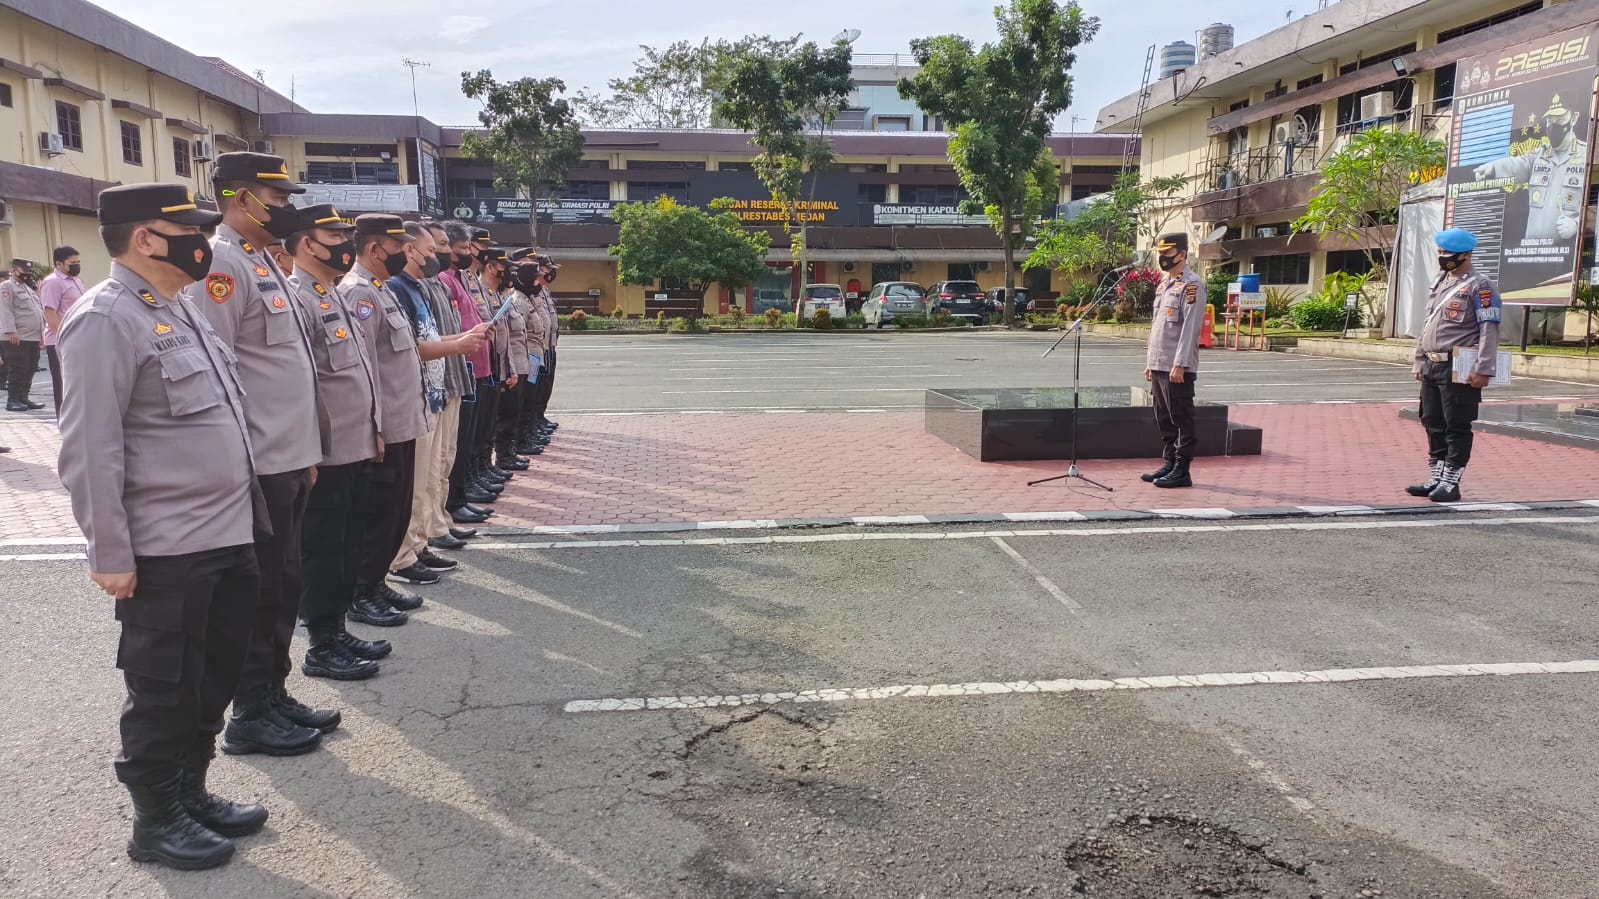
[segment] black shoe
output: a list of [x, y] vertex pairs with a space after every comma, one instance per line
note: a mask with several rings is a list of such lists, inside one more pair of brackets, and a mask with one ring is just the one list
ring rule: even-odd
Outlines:
[[441, 557], [426, 549], [418, 555], [418, 564], [434, 572], [450, 571], [459, 567], [458, 561]]
[[393, 648], [391, 642], [384, 640], [368, 641], [357, 637], [341, 628], [337, 633], [335, 638], [339, 646], [348, 654], [356, 658], [374, 662], [390, 655]]
[[1178, 460], [1169, 473], [1153, 482], [1154, 486], [1167, 489], [1176, 488], [1185, 488], [1193, 486], [1189, 469], [1189, 463], [1185, 460]]
[[1462, 495], [1458, 485], [1453, 485], [1446, 483], [1441, 483], [1427, 496], [1433, 503], [1451, 503], [1460, 501]]
[[478, 488], [474, 485], [470, 485], [463, 493], [463, 498], [469, 503], [493, 503], [497, 498], [496, 494]]
[[335, 632], [324, 635], [313, 635], [313, 646], [307, 651], [302, 664], [302, 673], [309, 677], [317, 677], [343, 681], [355, 681], [368, 679], [379, 673], [380, 667], [375, 661], [356, 657], [342, 646]]
[[[470, 485], [475, 489], [491, 497], [496, 498], [505, 490], [505, 486], [503, 482], [498, 482], [486, 480], [482, 480]], [[491, 498], [485, 502], [492, 502], [495, 500]]]
[[469, 503], [463, 508], [470, 513], [488, 518], [494, 515], [493, 510], [488, 508], [481, 508]]
[[435, 549], [450, 551], [458, 551], [465, 548], [468, 545], [464, 539], [459, 538], [447, 533], [446, 535], [430, 539], [428, 542], [429, 546]]
[[471, 528], [455, 528], [453, 527], [449, 529], [449, 535], [457, 540], [466, 541], [478, 536], [478, 530]]
[[501, 483], [505, 483], [512, 479], [514, 473], [492, 465], [485, 473], [485, 475]]
[[30, 407], [26, 404], [12, 401], [8, 401], [6, 405], [6, 411], [15, 412], [25, 412], [30, 411]]
[[40, 410], [44, 408], [44, 404], [36, 402], [30, 400], [25, 402], [26, 407], [30, 410]]
[[556, 421], [545, 419], [542, 425], [552, 432], [557, 430], [560, 428], [560, 424]]
[[502, 456], [497, 459], [496, 463], [496, 467], [510, 471], [526, 471], [531, 466], [528, 460], [516, 457], [508, 458]]
[[280, 716], [297, 725], [326, 734], [338, 728], [342, 722], [342, 713], [334, 709], [314, 709], [304, 704], [288, 693], [284, 685], [278, 685], [273, 691], [271, 698], [273, 706]]
[[451, 519], [458, 524], [476, 524], [481, 523], [486, 520], [487, 516], [477, 512], [469, 511], [468, 507], [462, 507], [450, 511]]
[[[441, 579], [438, 574], [419, 562], [417, 562], [405, 568], [391, 571], [389, 577], [395, 580], [420, 585], [430, 585], [438, 583]], [[357, 605], [361, 601], [357, 598]]]
[[1167, 459], [1162, 467], [1153, 472], [1142, 474], [1141, 479], [1147, 483], [1153, 483], [1171, 473], [1176, 465], [1175, 460]]
[[544, 454], [546, 445], [533, 443], [531, 444], [519, 444], [516, 448], [517, 453], [527, 456], [538, 456]]
[[347, 616], [349, 620], [379, 627], [398, 627], [408, 623], [409, 617], [405, 612], [394, 609], [373, 593], [357, 596]]
[[424, 604], [423, 597], [414, 594], [401, 592], [385, 583], [379, 586], [377, 592], [379, 600], [392, 608], [407, 612], [416, 610]]
[[234, 843], [193, 818], [180, 801], [181, 775], [175, 773], [168, 779], [155, 785], [128, 785], [134, 808], [133, 833], [127, 845], [128, 855], [136, 862], [161, 864], [179, 870], [199, 870], [217, 867], [228, 862], [234, 853]]
[[1416, 498], [1429, 498], [1441, 483], [1441, 476], [1443, 472], [1443, 463], [1435, 461], [1430, 463], [1430, 473], [1427, 482], [1406, 487], [1406, 493]]
[[196, 821], [212, 831], [225, 837], [240, 837], [255, 833], [263, 828], [269, 816], [267, 809], [260, 804], [231, 802], [208, 792], [206, 782], [209, 759], [184, 768], [180, 778], [179, 801], [183, 808]]
[[236, 708], [224, 731], [221, 746], [222, 752], [233, 755], [263, 754], [276, 757], [291, 757], [314, 751], [320, 744], [322, 732], [293, 723], [264, 702], [257, 702], [243, 708]]

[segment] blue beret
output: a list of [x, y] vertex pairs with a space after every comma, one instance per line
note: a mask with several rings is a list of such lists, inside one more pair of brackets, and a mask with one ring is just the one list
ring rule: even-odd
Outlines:
[[1464, 229], [1456, 228], [1446, 230], [1438, 233], [1435, 239], [1438, 248], [1450, 253], [1470, 253], [1475, 249], [1478, 243], [1477, 239], [1473, 233]]

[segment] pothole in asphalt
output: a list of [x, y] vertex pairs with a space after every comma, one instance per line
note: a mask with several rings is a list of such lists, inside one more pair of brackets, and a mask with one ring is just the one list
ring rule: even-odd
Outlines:
[[805, 780], [826, 768], [834, 742], [824, 732], [820, 722], [793, 710], [766, 708], [740, 713], [724, 724], [713, 726], [694, 735], [686, 743], [680, 756], [687, 763], [692, 781], [735, 783], [757, 788]]
[[1197, 820], [1146, 817], [1129, 819], [1081, 838], [1067, 848], [1067, 862], [1082, 880], [1074, 886], [1079, 893], [1104, 899], [1175, 899], [1193, 897], [1211, 897], [1295, 899], [1324, 899], [1324, 891], [1304, 862], [1286, 858], [1267, 846], [1223, 827]]

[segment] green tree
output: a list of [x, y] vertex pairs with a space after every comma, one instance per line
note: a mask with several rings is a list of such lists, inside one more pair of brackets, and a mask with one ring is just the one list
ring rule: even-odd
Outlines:
[[683, 205], [664, 195], [652, 202], [622, 204], [612, 213], [620, 225], [619, 242], [607, 251], [617, 258], [620, 283], [651, 286], [662, 280], [683, 283], [703, 298], [712, 284], [735, 290], [755, 283], [766, 271], [765, 260], [771, 241], [769, 233], [746, 230], [741, 220], [729, 210], [733, 201], [724, 198], [713, 202], [711, 212]]
[[1057, 271], [1069, 277], [1092, 275], [1126, 264], [1134, 259], [1140, 237], [1153, 238], [1163, 233], [1180, 210], [1188, 182], [1184, 176], [1167, 176], [1140, 182], [1137, 173], [1123, 173], [1107, 193], [1087, 204], [1074, 217], [1049, 220], [1040, 224], [1035, 249], [1021, 265], [1024, 270], [1043, 269]]
[[793, 46], [781, 42], [765, 46], [754, 45], [737, 48], [721, 56], [714, 78], [719, 98], [714, 109], [718, 118], [752, 133], [751, 142], [760, 152], [753, 161], [754, 169], [783, 214], [785, 232], [791, 236], [794, 258], [804, 284], [810, 279], [806, 259], [808, 223], [818, 217], [813, 210], [817, 173], [832, 164], [835, 149], [826, 129], [842, 110], [853, 88], [851, 45], [839, 40], [825, 49], [814, 42]]
[[[1393, 250], [1392, 245], [1382, 248], [1373, 247], [1369, 228], [1396, 223], [1402, 194], [1412, 186], [1418, 173], [1445, 165], [1446, 142], [1410, 132], [1370, 129], [1354, 135], [1347, 146], [1327, 159], [1320, 174], [1320, 181], [1304, 215], [1292, 223], [1293, 233], [1310, 233], [1322, 238], [1335, 238], [1351, 243], [1367, 243], [1364, 251], [1373, 272], [1373, 280], [1387, 280], [1379, 249]], [[1384, 297], [1376, 291], [1366, 291], [1367, 323], [1372, 327], [1380, 327], [1385, 317]]]
[[978, 50], [964, 36], [948, 35], [913, 40], [912, 52], [923, 71], [900, 82], [899, 92], [927, 112], [942, 116], [952, 131], [949, 154], [971, 199], [966, 205], [986, 211], [1003, 241], [1007, 293], [1003, 319], [1008, 325], [1014, 317], [1015, 257], [1039, 219], [1037, 212], [1052, 186], [1058, 197], [1058, 175], [1047, 184], [1043, 161], [1055, 118], [1069, 106], [1073, 81], [1069, 72], [1076, 59], [1076, 48], [1093, 37], [1099, 27], [1098, 19], [1084, 15], [1077, 3], [1051, 0], [1010, 0], [1008, 6], [995, 8], [999, 40]]
[[641, 44], [642, 57], [635, 61], [633, 75], [609, 80], [604, 93], [581, 90], [572, 99], [586, 125], [594, 127], [682, 130], [706, 129], [712, 125], [715, 100], [715, 76], [720, 62], [725, 56], [749, 51], [790, 52], [798, 43], [798, 38], [776, 39], [765, 36], [749, 36], [736, 41], [702, 39], [699, 43], [679, 41], [660, 49]]
[[557, 78], [523, 78], [504, 83], [495, 80], [488, 69], [475, 74], [462, 72], [462, 93], [483, 103], [479, 116], [483, 131], [468, 131], [463, 137], [462, 152], [465, 157], [493, 161], [498, 186], [525, 191], [531, 203], [530, 224], [533, 245], [540, 245], [538, 205], [544, 189], [564, 185], [568, 170], [582, 158], [584, 139], [571, 104], [562, 96], [566, 84]]
[[1572, 308], [1586, 312], [1586, 323], [1584, 340], [1585, 354], [1590, 353], [1595, 342], [1594, 319], [1595, 314], [1599, 312], [1599, 285], [1588, 283], [1578, 283]]

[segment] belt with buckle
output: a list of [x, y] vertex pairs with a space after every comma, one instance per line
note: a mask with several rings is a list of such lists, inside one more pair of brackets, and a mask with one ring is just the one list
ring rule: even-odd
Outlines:
[[1430, 362], [1437, 363], [1446, 363], [1450, 362], [1452, 358], [1451, 353], [1447, 352], [1440, 353], [1428, 352], [1424, 354]]

